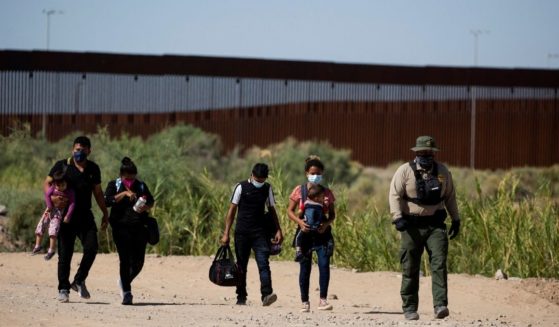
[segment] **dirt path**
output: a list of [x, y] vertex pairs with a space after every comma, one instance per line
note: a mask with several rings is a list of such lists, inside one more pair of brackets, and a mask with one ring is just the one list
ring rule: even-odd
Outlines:
[[[71, 293], [70, 303], [57, 303], [56, 258], [47, 263], [39, 256], [33, 257], [23, 253], [0, 253], [0, 325], [5, 326], [102, 326], [107, 325], [132, 326], [264, 326], [393, 325], [484, 326], [559, 326], [559, 305], [553, 302], [553, 294], [557, 294], [558, 283], [541, 281], [524, 286], [525, 282], [518, 280], [497, 281], [489, 278], [465, 275], [449, 275], [450, 317], [442, 321], [433, 319], [430, 289], [430, 278], [422, 278], [420, 290], [420, 321], [408, 322], [403, 319], [399, 294], [400, 277], [397, 272], [356, 273], [343, 269], [333, 269], [331, 275], [330, 295], [338, 297], [329, 301], [335, 306], [332, 312], [320, 312], [316, 310], [318, 277], [314, 266], [311, 284], [311, 313], [299, 314], [298, 265], [293, 262], [271, 262], [274, 288], [279, 300], [270, 307], [260, 306], [256, 266], [251, 259], [249, 266], [249, 301], [247, 306], [235, 306], [234, 288], [222, 288], [209, 283], [207, 274], [211, 259], [207, 257], [193, 257], [179, 256], [165, 257], [147, 256], [144, 269], [133, 285], [135, 306], [121, 306], [117, 285], [118, 258], [116, 254], [98, 255], [86, 283], [93, 297], [89, 300], [80, 299], [75, 292]], [[73, 275], [81, 254], [76, 254], [72, 266]]]

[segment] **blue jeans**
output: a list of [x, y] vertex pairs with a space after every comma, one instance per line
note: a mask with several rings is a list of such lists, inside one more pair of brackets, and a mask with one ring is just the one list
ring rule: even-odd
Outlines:
[[269, 266], [270, 246], [269, 241], [265, 235], [260, 233], [256, 234], [235, 234], [235, 251], [237, 259], [237, 264], [240, 269], [239, 283], [237, 285], [236, 291], [238, 299], [243, 300], [247, 299], [246, 280], [248, 262], [252, 248], [255, 254], [255, 258], [258, 268], [260, 277], [261, 289], [261, 298], [273, 293], [271, 277], [271, 271]]
[[[320, 294], [320, 298], [327, 298], [330, 275], [330, 257], [327, 246], [317, 246], [312, 249], [316, 252], [318, 261]], [[299, 283], [302, 302], [309, 302], [309, 291], [310, 279], [312, 264], [312, 251], [311, 256], [307, 258], [306, 256], [300, 263]]]

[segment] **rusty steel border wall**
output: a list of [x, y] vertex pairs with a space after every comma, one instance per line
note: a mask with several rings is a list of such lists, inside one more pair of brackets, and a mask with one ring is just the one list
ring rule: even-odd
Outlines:
[[354, 159], [366, 165], [382, 166], [398, 160], [408, 160], [411, 154], [409, 150], [417, 135], [428, 134], [435, 136], [442, 150], [437, 157], [452, 165], [494, 169], [518, 166], [547, 166], [559, 163], [559, 70], [547, 70], [423, 67], [407, 67], [229, 58], [132, 55], [27, 51], [0, 51], [0, 126], [2, 135], [7, 135], [18, 124], [29, 122], [33, 135], [44, 132], [47, 138], [56, 140], [73, 131], [94, 132], [98, 126], [106, 126], [113, 136], [123, 132], [146, 137], [176, 123], [189, 123], [221, 136], [225, 149], [229, 150], [237, 146], [264, 146], [281, 141], [290, 136], [298, 139], [327, 141], [336, 147], [351, 149]]

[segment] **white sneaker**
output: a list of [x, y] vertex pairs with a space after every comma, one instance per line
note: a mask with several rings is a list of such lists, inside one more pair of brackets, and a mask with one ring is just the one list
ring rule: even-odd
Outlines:
[[59, 294], [58, 295], [57, 300], [62, 303], [66, 303], [69, 302], [69, 290], [64, 289], [60, 289], [62, 290], [59, 290]]
[[334, 307], [325, 300], [327, 299], [320, 299], [319, 305], [318, 305], [317, 309], [320, 310], [332, 310], [333, 308]]
[[120, 278], [117, 280], [117, 284], [120, 292], [121, 299], [125, 298], [124, 297], [124, 293], [121, 279]]
[[310, 303], [308, 302], [304, 302], [303, 301], [302, 306], [300, 310], [301, 313], [306, 313], [310, 312]]

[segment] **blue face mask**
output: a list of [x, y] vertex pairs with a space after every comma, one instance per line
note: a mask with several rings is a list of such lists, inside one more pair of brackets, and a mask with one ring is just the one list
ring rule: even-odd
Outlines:
[[78, 162], [82, 162], [86, 160], [87, 156], [87, 153], [83, 150], [78, 151], [73, 153], [74, 160]]
[[253, 179], [252, 178], [251, 182], [256, 188], [260, 188], [266, 183], [264, 182], [259, 182]]
[[307, 177], [309, 182], [314, 184], [318, 184], [320, 183], [322, 179], [322, 175], [318, 175], [318, 174], [316, 175], [308, 175], [308, 177]]
[[432, 167], [434, 160], [434, 156], [432, 155], [425, 155], [423, 156], [418, 156], [416, 157], [416, 161], [421, 167], [425, 169], [429, 169]]

